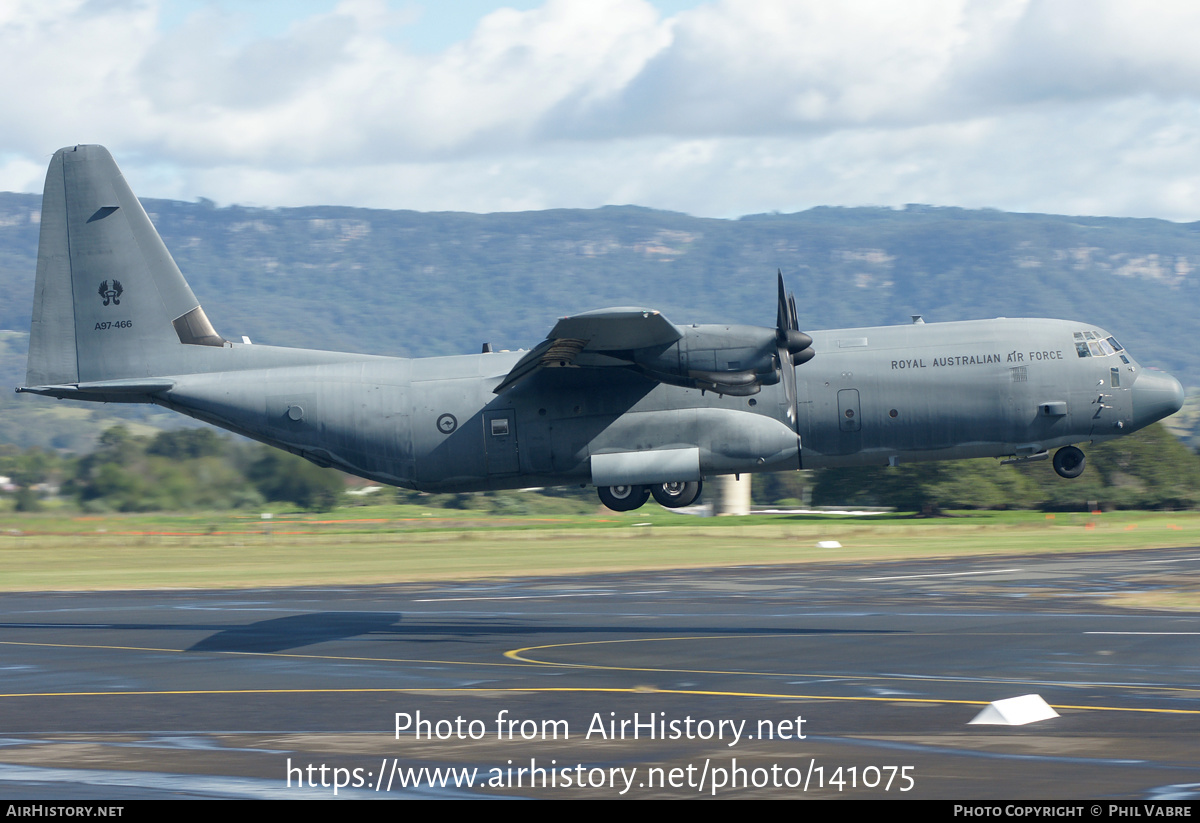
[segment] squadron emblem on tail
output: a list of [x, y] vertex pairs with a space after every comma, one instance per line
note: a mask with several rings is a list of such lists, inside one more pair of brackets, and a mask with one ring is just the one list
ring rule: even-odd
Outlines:
[[120, 305], [120, 298], [124, 290], [120, 281], [113, 279], [111, 289], [109, 286], [109, 280], [102, 281], [99, 287], [98, 292], [103, 299], [103, 306], [116, 305]]

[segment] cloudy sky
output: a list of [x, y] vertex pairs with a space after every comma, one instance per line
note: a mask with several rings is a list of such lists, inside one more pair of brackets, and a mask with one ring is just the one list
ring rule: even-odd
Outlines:
[[267, 206], [330, 204], [427, 210], [497, 211], [630, 203], [717, 217], [835, 205], [936, 204], [1075, 214], [1200, 220], [1200, 3], [1182, 0], [523, 0], [517, 2], [385, 0], [0, 0], [0, 190], [39, 192], [48, 157], [60, 146], [86, 141], [107, 144], [139, 195]]

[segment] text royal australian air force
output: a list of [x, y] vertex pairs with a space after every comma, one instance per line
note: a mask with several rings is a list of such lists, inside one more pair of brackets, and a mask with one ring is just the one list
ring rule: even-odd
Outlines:
[[813, 332], [814, 346], [820, 355], [842, 361], [848, 358], [857, 361], [860, 369], [864, 360], [873, 361], [872, 373], [906, 371], [925, 369], [967, 369], [1001, 365], [1011, 367], [1042, 363], [1066, 363], [1075, 359], [1074, 323], [1060, 320], [998, 318], [994, 320], [926, 323], [922, 320], [907, 325]]
[[891, 370], [897, 370], [936, 367], [971, 366], [1004, 363], [1022, 363], [1049, 360], [1064, 360], [1063, 350], [1044, 350], [1024, 352], [1013, 350], [1004, 355], [997, 353], [938, 356], [926, 358], [891, 360]]

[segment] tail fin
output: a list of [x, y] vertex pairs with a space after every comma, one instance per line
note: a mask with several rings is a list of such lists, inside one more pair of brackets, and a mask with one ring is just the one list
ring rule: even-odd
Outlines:
[[36, 387], [141, 378], [179, 373], [188, 359], [186, 345], [221, 346], [227, 342], [217, 334], [109, 152], [102, 146], [82, 145], [56, 151], [48, 170], [43, 199], [34, 304], [27, 370], [27, 387]]

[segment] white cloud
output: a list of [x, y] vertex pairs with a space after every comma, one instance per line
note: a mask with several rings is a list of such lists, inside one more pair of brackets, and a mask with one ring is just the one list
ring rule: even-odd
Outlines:
[[23, 79], [1, 87], [0, 186], [21, 187], [57, 146], [75, 141], [107, 143], [144, 194], [280, 205], [326, 202], [395, 207], [488, 210], [629, 202], [720, 216], [823, 204], [897, 204], [909, 202], [1193, 218], [1200, 215], [1200, 176], [1192, 169], [1200, 136], [1200, 53], [1189, 40], [1200, 27], [1200, 7], [1164, 0], [1132, 4], [1115, 0], [844, 0], [720, 0], [663, 18], [647, 0], [550, 0], [528, 11], [499, 9], [480, 19], [470, 36], [435, 54], [407, 50], [395, 32], [414, 23], [411, 7], [391, 8], [381, 0], [346, 0], [325, 14], [295, 20], [273, 37], [249, 36], [238, 17], [209, 7], [163, 32], [155, 0], [18, 0], [0, 6], [0, 71]]
[[943, 0], [917, 4], [870, 0], [838, 3], [759, 0], [752, 2], [724, 2], [679, 15], [672, 46], [654, 59], [626, 91], [630, 113], [646, 129], [660, 133], [751, 134], [782, 130], [802, 133], [882, 120], [910, 120], [927, 112], [931, 96], [939, 90], [965, 37], [960, 28], [962, 2]]
[[989, 59], [978, 61], [976, 80], [986, 81], [976, 87], [995, 99], [1015, 101], [1100, 98], [1105, 99], [1142, 94], [1176, 95], [1200, 93], [1200, 53], [1195, 46], [1195, 34], [1200, 28], [1200, 5], [1174, 0], [1150, 0], [1134, 3], [1117, 0], [1029, 0], [1021, 3], [1022, 13], [990, 38]]
[[6, 156], [0, 155], [0, 191], [12, 191], [19, 192], [40, 190], [46, 173], [45, 164], [37, 162], [18, 156]]

